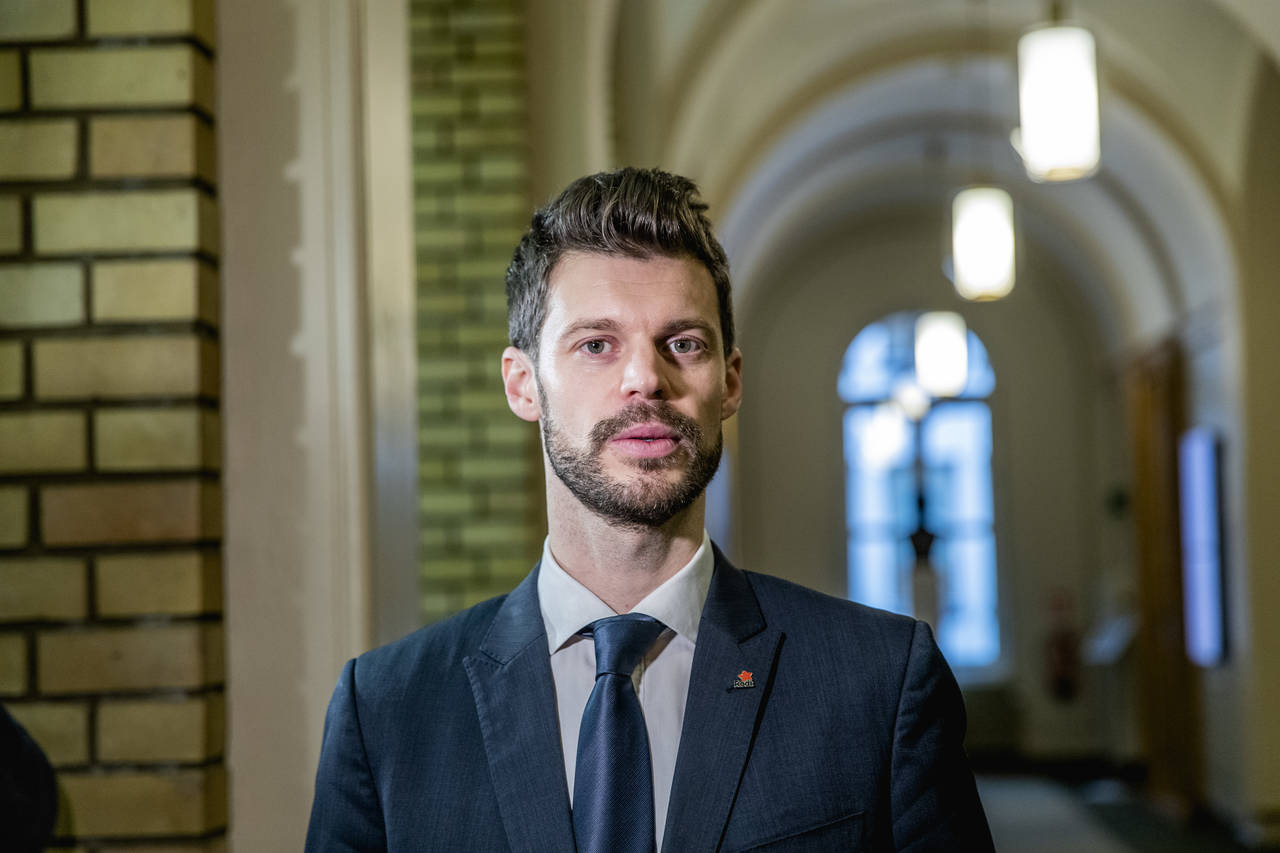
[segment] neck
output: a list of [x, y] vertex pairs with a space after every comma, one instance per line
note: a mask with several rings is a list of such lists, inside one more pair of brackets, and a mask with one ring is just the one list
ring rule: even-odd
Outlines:
[[586, 508], [549, 472], [547, 493], [549, 546], [558, 565], [617, 613], [628, 612], [647, 595], [675, 574], [690, 561], [702, 542], [705, 517], [705, 495], [661, 526], [640, 528], [610, 523]]

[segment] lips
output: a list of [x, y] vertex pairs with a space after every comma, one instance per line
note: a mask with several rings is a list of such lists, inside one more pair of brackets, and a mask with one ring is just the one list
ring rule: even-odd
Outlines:
[[655, 423], [646, 423], [623, 430], [614, 436], [614, 440], [644, 440], [649, 441], [667, 439], [678, 441], [680, 437], [676, 431], [664, 425]]
[[589, 441], [595, 453], [600, 453], [607, 448], [625, 457], [651, 465], [662, 465], [684, 446], [692, 450], [702, 446], [702, 430], [693, 418], [678, 411], [666, 401], [657, 401], [648, 405], [630, 407], [596, 423], [589, 433]]
[[631, 427], [621, 431], [610, 439], [610, 445], [628, 455], [644, 458], [652, 458], [666, 456], [677, 448], [681, 439], [680, 434], [670, 428], [660, 424], [647, 423]]

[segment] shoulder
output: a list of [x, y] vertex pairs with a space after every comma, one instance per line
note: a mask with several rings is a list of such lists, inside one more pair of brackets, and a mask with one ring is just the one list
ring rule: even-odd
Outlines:
[[845, 599], [829, 595], [778, 577], [753, 571], [743, 572], [765, 614], [780, 619], [817, 620], [825, 626], [834, 622], [863, 631], [882, 632], [909, 638], [917, 621], [911, 617], [871, 607]]
[[921, 628], [928, 632], [927, 626], [911, 617], [875, 608], [826, 594], [777, 577], [752, 571], [742, 571], [756, 597], [767, 624], [780, 630], [786, 635], [788, 643], [821, 646], [838, 653], [854, 654], [865, 663], [875, 661], [893, 671], [901, 671], [911, 654]]
[[445, 620], [424, 627], [396, 641], [361, 654], [350, 665], [357, 692], [364, 695], [411, 683], [425, 684], [440, 683], [450, 674], [461, 672], [463, 660], [479, 648], [506, 596], [503, 595], [484, 601]]
[[718, 583], [713, 578], [712, 597], [718, 596], [736, 607], [758, 606], [766, 624], [791, 636], [818, 635], [830, 642], [850, 641], [864, 643], [871, 641], [888, 643], [905, 650], [910, 644], [919, 623], [915, 618], [871, 607], [840, 597], [832, 596], [773, 575], [736, 567], [713, 542]]

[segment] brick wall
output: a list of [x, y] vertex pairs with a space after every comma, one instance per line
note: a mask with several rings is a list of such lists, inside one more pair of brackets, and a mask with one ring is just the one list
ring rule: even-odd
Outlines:
[[503, 272], [529, 219], [524, 4], [515, 0], [413, 0], [411, 8], [412, 101], [418, 293], [420, 503], [425, 617], [434, 620], [483, 599], [509, 590], [528, 572], [539, 551], [544, 528], [536, 427], [519, 420], [507, 409], [499, 374], [500, 354], [507, 342]]
[[214, 165], [212, 0], [4, 0], [0, 5], [0, 698], [45, 749], [57, 769], [62, 798], [58, 845], [85, 850], [181, 850], [221, 849], [226, 817], [223, 748], [217, 296], [217, 232]]

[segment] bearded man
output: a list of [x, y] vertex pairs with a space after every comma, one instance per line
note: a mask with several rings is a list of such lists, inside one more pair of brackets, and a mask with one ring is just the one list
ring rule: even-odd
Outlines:
[[328, 710], [307, 847], [309, 851], [605, 851], [834, 850], [986, 851], [993, 846], [963, 750], [964, 709], [958, 688], [926, 625], [731, 566], [704, 531], [705, 489], [721, 459], [721, 423], [737, 411], [742, 396], [742, 356], [735, 344], [728, 267], [692, 181], [657, 170], [626, 169], [580, 178], [534, 216], [506, 274], [510, 340], [501, 362], [507, 402], [516, 416], [540, 425], [545, 469], [548, 534], [539, 563], [515, 590], [347, 663]]

